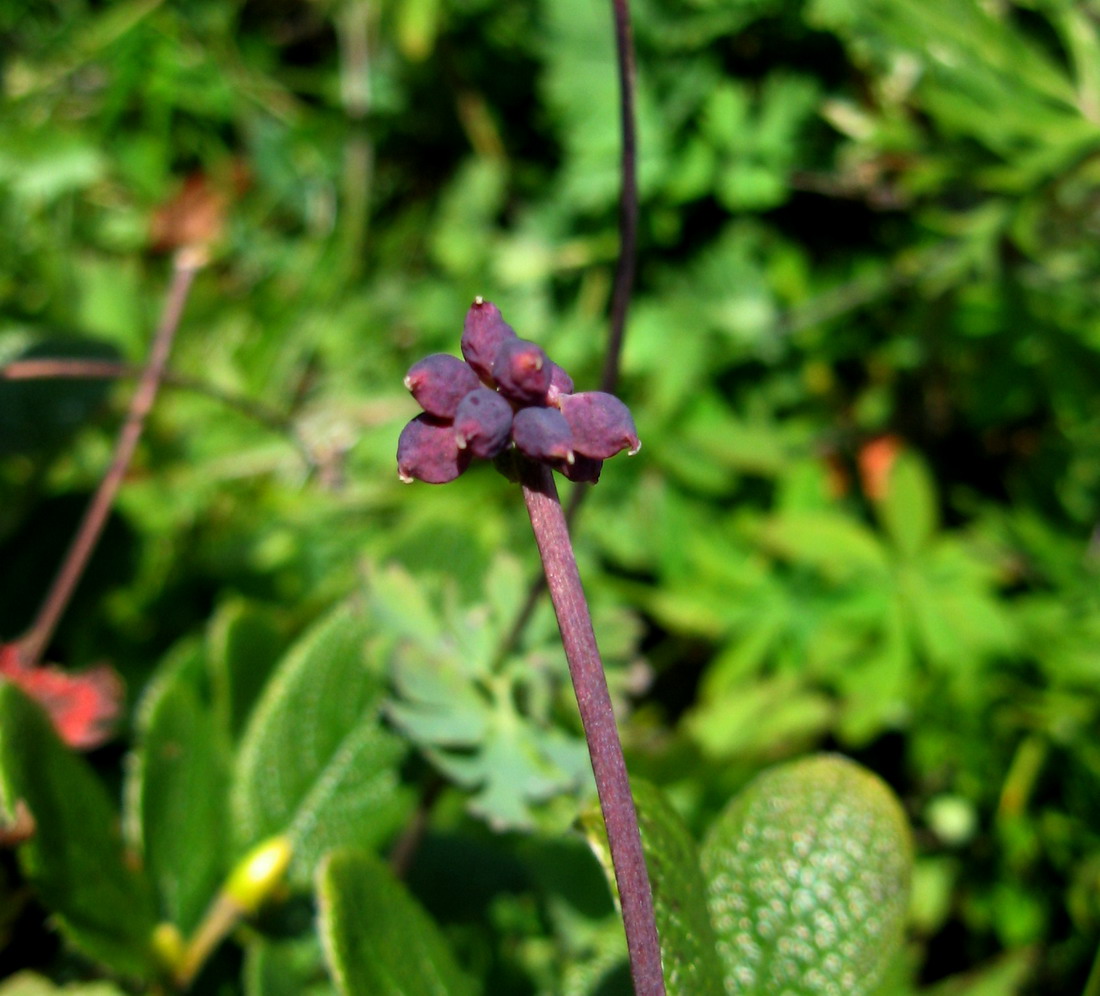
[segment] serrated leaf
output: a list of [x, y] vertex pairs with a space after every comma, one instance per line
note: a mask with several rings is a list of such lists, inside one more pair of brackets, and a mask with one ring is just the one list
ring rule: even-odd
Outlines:
[[479, 990], [457, 964], [436, 924], [379, 859], [366, 853], [341, 849], [331, 854], [320, 868], [317, 886], [320, 908], [320, 930], [330, 970], [340, 992], [346, 996], [466, 996]]
[[61, 744], [44, 713], [11, 683], [0, 681], [0, 809], [9, 823], [25, 805], [34, 821], [34, 835], [19, 848], [22, 869], [47, 908], [52, 911], [64, 935], [90, 958], [124, 976], [147, 978], [154, 970], [150, 941], [155, 924], [152, 899], [147, 880], [134, 870], [134, 861], [124, 853], [118, 814], [88, 764]]
[[138, 739], [127, 797], [134, 809], [127, 822], [138, 824], [147, 871], [156, 891], [161, 915], [187, 934], [195, 927], [219, 887], [229, 859], [224, 845], [229, 829], [227, 808], [228, 780], [231, 758], [225, 734], [201, 692], [204, 662], [200, 652], [195, 650], [168, 663], [143, 697], [138, 713]]
[[821, 996], [837, 992], [857, 996], [872, 993], [901, 944], [907, 908], [912, 851], [909, 829], [898, 801], [879, 778], [849, 760], [833, 755], [821, 755], [784, 764], [762, 773], [734, 799], [710, 829], [700, 857], [707, 882], [710, 911], [726, 973], [727, 992], [747, 996]]
[[308, 878], [324, 852], [340, 844], [374, 847], [397, 827], [411, 803], [400, 785], [397, 769], [406, 750], [403, 742], [382, 726], [378, 709], [383, 691], [380, 677], [368, 666], [365, 649], [370, 628], [361, 611], [348, 604], [337, 609], [297, 643], [279, 665], [250, 720], [238, 753], [231, 793], [231, 807], [241, 849], [272, 835], [289, 836], [294, 855], [289, 875], [300, 883]]

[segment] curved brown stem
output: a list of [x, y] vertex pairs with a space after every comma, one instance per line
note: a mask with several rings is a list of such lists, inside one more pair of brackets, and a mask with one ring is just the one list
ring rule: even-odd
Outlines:
[[568, 530], [550, 468], [525, 460], [521, 466], [523, 493], [556, 614], [590, 754], [621, 904], [632, 975], [636, 996], [664, 996], [665, 992], [651, 890], [629, 780], [606, 680]]
[[145, 420], [154, 402], [178, 325], [195, 275], [205, 263], [205, 254], [194, 247], [178, 251], [173, 260], [173, 270], [161, 320], [154, 338], [149, 358], [130, 404], [126, 419], [119, 435], [113, 459], [89, 505], [78, 531], [31, 627], [18, 642], [20, 660], [28, 666], [37, 665], [45, 651], [95, 548], [142, 432]]
[[[140, 377], [144, 368], [135, 364], [113, 361], [78, 359], [60, 357], [14, 360], [0, 367], [0, 380], [71, 379], [108, 380]], [[276, 432], [292, 434], [292, 419], [275, 409], [246, 397], [224, 391], [197, 378], [165, 370], [161, 380], [162, 387], [184, 390], [215, 400]]]

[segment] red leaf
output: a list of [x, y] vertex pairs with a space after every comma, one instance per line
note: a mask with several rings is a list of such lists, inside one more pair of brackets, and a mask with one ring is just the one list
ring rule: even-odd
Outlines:
[[123, 688], [121, 679], [113, 669], [103, 664], [75, 674], [51, 667], [25, 665], [20, 659], [18, 644], [0, 644], [0, 679], [6, 679], [17, 685], [47, 711], [61, 739], [73, 748], [87, 750], [100, 745], [110, 738], [114, 722], [120, 713]]

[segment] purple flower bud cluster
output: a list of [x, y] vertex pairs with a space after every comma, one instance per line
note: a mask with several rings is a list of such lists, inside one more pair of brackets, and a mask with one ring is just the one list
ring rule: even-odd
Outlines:
[[596, 482], [604, 460], [625, 449], [632, 455], [641, 447], [629, 409], [617, 398], [605, 392], [574, 392], [573, 380], [535, 343], [519, 338], [494, 304], [476, 297], [467, 314], [461, 340], [462, 360], [447, 354], [432, 354], [411, 366], [404, 384], [424, 410], [402, 430], [396, 454], [401, 481], [420, 480], [429, 483], [448, 483], [464, 472], [473, 457], [492, 460], [512, 447], [528, 458], [548, 464], [575, 482]]

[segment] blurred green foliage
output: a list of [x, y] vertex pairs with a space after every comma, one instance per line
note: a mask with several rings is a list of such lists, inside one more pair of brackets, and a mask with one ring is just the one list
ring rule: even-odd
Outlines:
[[[484, 467], [447, 488], [401, 487], [393, 463], [396, 435], [416, 406], [400, 387], [407, 366], [428, 351], [455, 351], [468, 300], [482, 293], [590, 388], [600, 368], [617, 240], [617, 91], [609, 10], [589, 0], [191, 0], [30, 0], [0, 5], [3, 110], [0, 125], [0, 362], [52, 355], [143, 362], [168, 273], [156, 245], [190, 183], [225, 220], [212, 264], [197, 281], [171, 367], [201, 385], [164, 388], [96, 561], [50, 652], [73, 668], [108, 659], [128, 680], [133, 719], [76, 779], [92, 837], [110, 835], [107, 797], [125, 781], [124, 836], [156, 886], [159, 917], [190, 930], [243, 846], [292, 827], [303, 850], [290, 878], [299, 895], [329, 847], [386, 848], [423, 797], [441, 793], [407, 882], [453, 951], [439, 963], [494, 993], [622, 992], [622, 937], [597, 866], [568, 825], [592, 791], [552, 618], [542, 604], [510, 654], [500, 655], [537, 562], [515, 488]], [[698, 840], [735, 791], [767, 763], [826, 745], [859, 758], [895, 787], [917, 832], [909, 947], [883, 991], [991, 994], [1081, 992], [1100, 936], [1100, 587], [1100, 7], [1092, 0], [636, 0], [642, 234], [622, 385], [645, 445], [638, 458], [610, 463], [579, 518], [575, 538], [633, 768], [664, 788]], [[28, 625], [81, 506], [107, 464], [129, 383], [0, 381], [0, 630], [10, 640]], [[310, 912], [293, 902], [263, 915], [245, 942], [245, 972], [229, 953], [210, 961], [205, 982], [257, 993], [327, 991]], [[2, 970], [33, 967], [60, 984], [98, 971], [53, 941], [44, 921], [60, 900], [45, 886], [28, 906], [12, 863], [0, 868]], [[105, 967], [139, 976], [150, 955], [102, 932], [101, 910], [81, 892], [66, 938]], [[327, 888], [349, 875], [352, 902], [381, 872], [360, 856], [326, 864]], [[316, 686], [301, 662], [326, 638], [357, 650], [318, 656]], [[135, 889], [116, 853], [104, 875]], [[133, 931], [150, 917], [141, 888]], [[55, 991], [25, 976], [18, 992]]]

